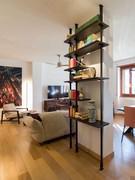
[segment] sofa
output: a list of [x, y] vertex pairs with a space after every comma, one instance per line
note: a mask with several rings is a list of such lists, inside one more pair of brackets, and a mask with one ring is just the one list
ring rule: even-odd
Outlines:
[[62, 136], [70, 134], [69, 133], [69, 123], [68, 112], [66, 111], [55, 111], [51, 112], [44, 112], [39, 114], [41, 120], [40, 121], [29, 116], [27, 116], [23, 119], [23, 123], [30, 129], [31, 135], [33, 139], [40, 143], [57, 138]]

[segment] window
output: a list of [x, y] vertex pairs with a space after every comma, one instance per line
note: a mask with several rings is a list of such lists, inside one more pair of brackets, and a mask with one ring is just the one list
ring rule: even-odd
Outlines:
[[121, 86], [120, 91], [121, 97], [135, 97], [135, 64], [130, 64], [132, 65], [121, 66], [120, 69], [120, 74]]

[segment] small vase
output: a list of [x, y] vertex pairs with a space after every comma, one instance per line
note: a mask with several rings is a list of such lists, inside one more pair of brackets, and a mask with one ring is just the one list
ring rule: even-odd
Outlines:
[[95, 101], [89, 101], [89, 110], [88, 108], [89, 114], [89, 122], [91, 123], [95, 123], [96, 121], [96, 110]]
[[79, 99], [83, 99], [84, 98], [84, 94], [83, 89], [82, 87], [79, 92]]

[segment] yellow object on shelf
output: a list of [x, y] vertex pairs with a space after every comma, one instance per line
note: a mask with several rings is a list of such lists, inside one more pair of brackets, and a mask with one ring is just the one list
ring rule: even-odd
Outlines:
[[75, 107], [74, 106], [70, 106], [69, 109], [69, 117], [75, 117]]
[[83, 79], [92, 78], [96, 77], [96, 69], [94, 67], [90, 67], [86, 69], [79, 72], [79, 74], [77, 74], [72, 78], [76, 80], [77, 79]]
[[79, 49], [85, 46], [85, 45], [84, 41], [80, 41], [77, 45], [77, 49]]
[[74, 47], [73, 46], [69, 46], [69, 53], [73, 52], [74, 51]]
[[79, 95], [79, 99], [83, 99], [85, 96], [84, 95], [83, 88], [80, 88]]
[[87, 112], [75, 112], [75, 118], [77, 118], [83, 120], [88, 119], [88, 117], [89, 117]]

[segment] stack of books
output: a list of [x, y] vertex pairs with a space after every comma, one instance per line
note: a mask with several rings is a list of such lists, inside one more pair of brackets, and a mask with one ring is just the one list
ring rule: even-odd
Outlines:
[[85, 74], [79, 74], [81, 75], [76, 75], [72, 78], [75, 79], [85, 79], [89, 78], [89, 75]]
[[82, 119], [80, 120], [85, 120], [89, 118], [89, 116], [87, 112], [75, 112], [75, 118]]

